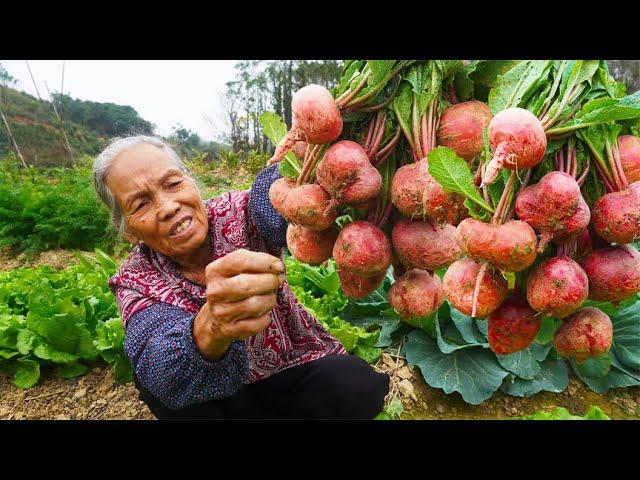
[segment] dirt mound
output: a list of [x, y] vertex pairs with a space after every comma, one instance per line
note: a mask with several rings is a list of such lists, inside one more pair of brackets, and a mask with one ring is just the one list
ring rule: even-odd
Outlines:
[[[9, 270], [25, 267], [26, 268], [32, 268], [44, 265], [49, 265], [53, 268], [59, 270], [78, 263], [77, 259], [72, 251], [61, 249], [41, 252], [37, 254], [29, 254], [21, 253], [15, 257], [5, 250], [0, 252], [0, 271]], [[82, 252], [82, 255], [92, 259], [96, 257], [93, 252]]]

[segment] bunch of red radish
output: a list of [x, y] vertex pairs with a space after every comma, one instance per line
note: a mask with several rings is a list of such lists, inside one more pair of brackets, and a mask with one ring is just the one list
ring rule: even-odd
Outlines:
[[[590, 208], [580, 191], [589, 171], [589, 163], [579, 176], [575, 145], [571, 139], [556, 155], [556, 170], [546, 174], [535, 184], [528, 186], [532, 171], [544, 159], [548, 140], [540, 120], [527, 110], [511, 107], [492, 116], [487, 105], [476, 100], [449, 105], [440, 115], [423, 119], [422, 133], [410, 143], [413, 161], [397, 169], [390, 185], [390, 205], [379, 202], [383, 179], [377, 168], [398, 144], [398, 137], [379, 151], [382, 113], [376, 113], [364, 144], [340, 138], [344, 126], [340, 108], [326, 88], [309, 84], [293, 96], [294, 126], [273, 154], [276, 162], [292, 149], [303, 162], [303, 173], [298, 180], [280, 179], [270, 189], [271, 204], [289, 221], [286, 244], [297, 260], [317, 266], [333, 256], [338, 269], [344, 293], [350, 298], [362, 298], [378, 288], [392, 263], [397, 279], [388, 292], [389, 303], [406, 321], [434, 314], [446, 300], [459, 311], [477, 319], [487, 319], [489, 346], [497, 354], [509, 354], [526, 348], [534, 341], [545, 315], [563, 320], [553, 339], [558, 354], [580, 362], [607, 352], [613, 343], [611, 319], [598, 308], [582, 308], [587, 299], [617, 303], [640, 291], [640, 253], [630, 243], [640, 240], [640, 138], [622, 135], [612, 150], [610, 169], [596, 163], [601, 180], [609, 191]], [[438, 145], [450, 148], [471, 165], [478, 159], [476, 183], [487, 200], [487, 190], [505, 168], [511, 172], [490, 223], [470, 218], [462, 196], [447, 192], [428, 172], [428, 153]], [[366, 220], [357, 220], [338, 230], [335, 221], [343, 206], [371, 212]], [[487, 128], [493, 158], [484, 166], [480, 158]], [[510, 289], [506, 278], [516, 271], [528, 274], [525, 282]], [[536, 264], [536, 259], [552, 246], [556, 255]], [[433, 271], [448, 267], [442, 279]], [[315, 174], [316, 183], [307, 183]], [[519, 178], [519, 191], [514, 190]]]

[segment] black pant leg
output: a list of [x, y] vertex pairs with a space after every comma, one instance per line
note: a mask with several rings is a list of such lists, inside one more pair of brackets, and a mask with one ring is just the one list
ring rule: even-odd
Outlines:
[[375, 371], [370, 365], [363, 360], [353, 355], [329, 355], [309, 364], [309, 368], [295, 383], [290, 386], [290, 409], [289, 416], [296, 418], [335, 418], [372, 419], [383, 410], [384, 400], [389, 390], [389, 376]]
[[178, 410], [168, 408], [155, 396], [139, 383], [134, 372], [134, 382], [140, 393], [140, 397], [157, 419], [245, 419], [284, 418], [288, 417], [289, 407], [290, 386], [310, 368], [310, 364], [295, 366], [257, 382], [245, 385], [233, 396], [186, 407]]
[[216, 419], [224, 418], [224, 413], [217, 401], [212, 401], [197, 405], [192, 406], [177, 410], [168, 408], [155, 396], [139, 383], [134, 372], [134, 382], [140, 393], [139, 398], [144, 402], [155, 417], [160, 420], [171, 419], [201, 418]]
[[159, 419], [184, 418], [346, 418], [371, 419], [382, 411], [385, 397], [389, 389], [389, 375], [375, 372], [370, 365], [358, 357], [350, 355], [329, 355], [315, 361], [289, 368], [263, 380], [243, 386], [234, 396], [176, 410], [169, 409], [136, 381], [136, 385], [141, 393], [141, 399], [147, 404], [154, 415]]

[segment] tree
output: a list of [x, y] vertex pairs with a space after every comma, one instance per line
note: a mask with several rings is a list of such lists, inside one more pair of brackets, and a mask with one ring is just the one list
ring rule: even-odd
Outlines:
[[142, 135], [149, 135], [153, 133], [154, 125], [140, 117], [135, 109], [129, 106], [124, 106], [111, 103], [101, 103], [74, 99], [67, 95], [53, 93], [53, 100], [64, 109], [66, 118], [76, 123], [80, 123], [106, 136], [115, 136], [135, 134]]
[[179, 155], [186, 157], [191, 156], [195, 150], [201, 150], [202, 148], [207, 146], [202, 140], [197, 133], [185, 128], [182, 124], [174, 125], [172, 132], [167, 139], [169, 143], [173, 144]]
[[12, 86], [16, 84], [17, 80], [9, 74], [2, 64], [0, 62], [0, 85], [5, 86]]
[[616, 80], [624, 82], [627, 87], [627, 93], [630, 94], [640, 90], [640, 61], [636, 60], [609, 60], [607, 62], [610, 68], [611, 73]]

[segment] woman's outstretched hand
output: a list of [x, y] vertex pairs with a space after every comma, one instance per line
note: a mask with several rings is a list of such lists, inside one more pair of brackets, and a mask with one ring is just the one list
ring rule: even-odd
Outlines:
[[280, 259], [266, 253], [239, 249], [210, 263], [205, 270], [207, 301], [198, 314], [193, 324], [193, 333], [196, 345], [205, 358], [214, 361], [222, 357], [234, 339], [242, 340], [266, 329], [270, 322], [270, 312], [276, 304], [276, 290], [283, 284], [284, 264]]

